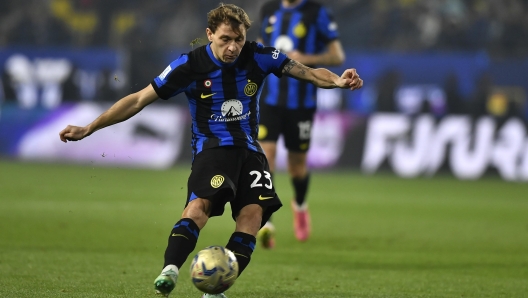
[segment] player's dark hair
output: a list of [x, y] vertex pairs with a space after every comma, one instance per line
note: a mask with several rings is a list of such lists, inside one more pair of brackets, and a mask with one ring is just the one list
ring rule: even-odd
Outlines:
[[208, 22], [208, 28], [214, 33], [218, 27], [223, 23], [227, 24], [238, 34], [240, 24], [243, 24], [247, 31], [251, 26], [251, 22], [246, 12], [241, 8], [233, 4], [228, 4], [220, 3], [218, 7], [212, 10], [207, 14]]

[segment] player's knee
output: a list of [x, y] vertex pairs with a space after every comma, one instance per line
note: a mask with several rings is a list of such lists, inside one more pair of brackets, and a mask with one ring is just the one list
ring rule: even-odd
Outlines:
[[236, 218], [236, 231], [243, 232], [255, 236], [260, 228], [262, 220], [263, 212], [263, 208], [256, 204], [251, 204], [243, 207]]
[[211, 212], [211, 201], [204, 199], [198, 198], [188, 203], [182, 214], [182, 218], [189, 218], [193, 220], [201, 230], [205, 225]]

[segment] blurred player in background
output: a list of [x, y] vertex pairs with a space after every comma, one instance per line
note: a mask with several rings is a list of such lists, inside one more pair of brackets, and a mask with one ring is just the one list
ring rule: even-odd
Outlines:
[[[236, 254], [240, 274], [248, 265], [255, 246], [257, 233], [271, 215], [282, 206], [273, 186], [267, 160], [257, 139], [259, 114], [258, 109], [260, 92], [265, 78], [272, 73], [279, 77], [284, 75], [300, 80], [308, 81], [322, 88], [343, 88], [353, 90], [360, 88], [363, 83], [354, 69], [348, 69], [340, 77], [326, 69], [312, 69], [288, 57], [272, 47], [265, 47], [259, 43], [246, 41], [246, 35], [251, 23], [245, 11], [234, 5], [222, 4], [208, 13], [208, 27], [206, 31], [209, 43], [181, 56], [171, 64], [144, 89], [123, 98], [85, 127], [68, 126], [60, 132], [60, 138], [63, 142], [80, 140], [103, 128], [128, 119], [159, 98], [168, 99], [182, 92], [187, 95], [192, 119], [193, 136], [192, 140], [193, 158], [192, 170], [188, 182], [188, 193], [184, 210], [180, 219], [174, 226], [169, 235], [162, 272], [153, 282], [157, 293], [168, 296], [175, 287], [181, 267], [195, 247], [201, 230], [212, 216], [223, 215], [225, 204], [230, 203], [236, 228], [225, 247]], [[225, 297], [225, 294], [205, 294], [201, 297]]]
[[[275, 165], [278, 137], [282, 135], [288, 152], [287, 165], [294, 191], [294, 199], [291, 203], [294, 215], [294, 230], [296, 238], [300, 241], [306, 241], [310, 235], [311, 227], [310, 216], [306, 199], [310, 180], [310, 176], [307, 164], [307, 153], [310, 145], [311, 131], [316, 110], [316, 86], [307, 82], [301, 82], [291, 78], [284, 78], [270, 77], [267, 81], [267, 94], [262, 100], [260, 113], [261, 121], [259, 139], [269, 162], [272, 175], [275, 170]], [[261, 9], [261, 27], [259, 41], [268, 46], [272, 46], [284, 53], [291, 59], [310, 67], [321, 66], [337, 66], [342, 64], [346, 58], [338, 37], [337, 25], [328, 10], [320, 4], [309, 0], [277, 0], [266, 3]], [[275, 228], [269, 220], [259, 233], [258, 237], [264, 248], [272, 248], [275, 243], [274, 234]]]

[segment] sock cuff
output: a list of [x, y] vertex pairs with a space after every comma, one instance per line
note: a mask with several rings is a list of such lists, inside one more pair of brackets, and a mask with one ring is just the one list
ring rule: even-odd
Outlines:
[[178, 228], [185, 228], [193, 235], [197, 238], [198, 238], [200, 230], [199, 229], [197, 225], [192, 219], [188, 218], [182, 218], [175, 224], [173, 228], [175, 229]]
[[310, 179], [310, 173], [308, 172], [304, 178], [291, 178], [291, 179], [294, 184], [300, 184], [308, 182]]
[[246, 233], [240, 232], [234, 232], [230, 238], [229, 240], [230, 242], [232, 241], [240, 244], [251, 249], [251, 251], [254, 251], [256, 244], [256, 237], [252, 235]]

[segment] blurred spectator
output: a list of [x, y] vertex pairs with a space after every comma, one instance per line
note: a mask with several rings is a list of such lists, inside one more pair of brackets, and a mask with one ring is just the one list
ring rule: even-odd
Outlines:
[[[123, 90], [136, 91], [162, 71], [169, 61], [192, 49], [191, 41], [199, 39], [198, 45], [205, 43], [203, 26], [207, 20], [203, 15], [222, 1], [198, 0], [111, 0], [1, 0], [0, 5], [0, 49], [13, 46], [40, 47], [51, 47], [56, 46], [80, 49], [97, 47], [114, 49], [125, 55], [120, 55], [126, 76], [121, 76], [122, 80], [112, 82], [116, 70], [109, 70], [105, 73], [87, 73], [75, 68], [69, 74], [63, 90], [64, 100], [115, 100]], [[355, 51], [381, 51], [407, 53], [434, 52], [483, 52], [492, 59], [528, 57], [528, 0], [325, 0], [324, 4], [334, 12], [335, 20], [342, 25], [341, 38], [344, 49]], [[446, 79], [444, 87], [449, 113], [464, 113], [470, 110], [479, 115], [487, 113], [484, 98], [487, 92], [485, 82], [480, 83], [471, 98], [465, 88], [464, 97], [460, 94], [457, 77], [453, 74]], [[376, 85], [377, 106], [379, 111], [396, 111], [394, 93], [400, 85], [401, 75], [395, 70], [381, 75]], [[10, 98], [14, 92], [32, 98], [30, 106], [35, 102], [35, 90], [42, 92], [44, 85], [30, 88], [30, 83], [21, 84], [20, 77], [15, 78], [2, 69], [3, 97]], [[248, 40], [256, 39], [258, 24], [258, 10], [266, 0], [234, 0], [226, 1], [245, 8], [254, 26], [248, 33]], [[56, 98], [61, 93], [47, 85], [49, 98]], [[78, 81], [81, 75], [87, 83], [81, 88]], [[49, 106], [54, 106], [57, 100], [49, 100]], [[424, 105], [424, 110], [431, 108]]]
[[[324, 2], [334, 10], [336, 21], [360, 30], [341, 30], [344, 48], [409, 51], [432, 50], [486, 50], [496, 56], [528, 56], [528, 1], [522, 0], [330, 0]], [[117, 48], [130, 48], [131, 37], [142, 31], [142, 41], [150, 46], [152, 51], [174, 47], [179, 49], [188, 48], [190, 41], [204, 35], [199, 25], [206, 21], [201, 14], [218, 4], [207, 0], [186, 1], [182, 0], [158, 0], [154, 1], [136, 0], [31, 0], [27, 1], [3, 0], [0, 4], [0, 45], [24, 44], [29, 45], [63, 45], [68, 44], [79, 47], [106, 46]], [[250, 18], [254, 21], [258, 19], [258, 8], [265, 0], [233, 0], [232, 3], [246, 8]], [[256, 33], [250, 30], [247, 38], [254, 39]]]
[[485, 73], [477, 78], [477, 82], [475, 90], [473, 94], [469, 103], [470, 107], [469, 111], [470, 115], [476, 118], [481, 117], [479, 116], [489, 115], [487, 107], [487, 102], [490, 96], [491, 96], [491, 92], [493, 87], [493, 82], [490, 73]]
[[72, 37], [71, 32], [64, 23], [52, 16], [46, 1], [36, 0], [31, 0], [22, 2], [6, 1], [2, 6], [7, 10], [2, 17], [0, 21], [0, 45], [16, 45], [39, 46], [61, 46], [70, 45], [72, 41]]
[[376, 110], [380, 112], [397, 112], [395, 96], [397, 89], [401, 82], [401, 75], [397, 70], [393, 69], [388, 71], [381, 75], [377, 83], [377, 91]]
[[445, 93], [446, 99], [447, 110], [446, 112], [450, 114], [466, 114], [467, 112], [466, 102], [460, 93], [459, 86], [458, 76], [454, 73], [450, 73], [447, 77], [445, 83], [443, 87]]

